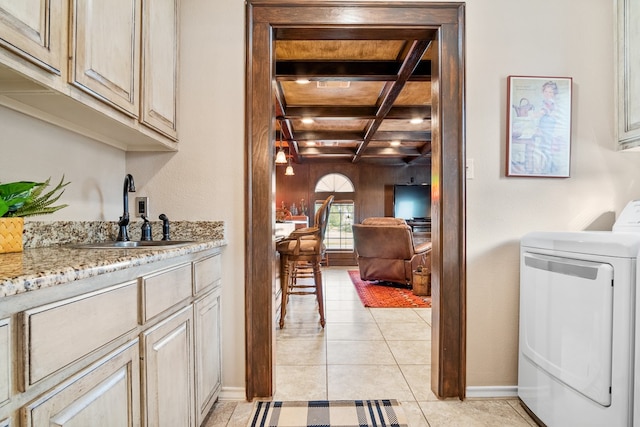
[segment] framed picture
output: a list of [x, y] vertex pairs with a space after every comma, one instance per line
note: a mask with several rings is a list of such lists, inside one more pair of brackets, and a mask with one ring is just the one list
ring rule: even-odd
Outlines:
[[517, 177], [556, 177], [561, 178], [570, 176], [571, 120], [572, 78], [566, 77], [542, 77], [508, 76], [508, 96], [506, 168], [506, 175]]

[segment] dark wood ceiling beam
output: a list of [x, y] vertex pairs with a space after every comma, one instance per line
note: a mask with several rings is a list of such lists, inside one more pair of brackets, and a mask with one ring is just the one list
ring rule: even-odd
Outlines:
[[430, 159], [432, 155], [432, 143], [433, 142], [429, 141], [427, 143], [418, 149], [420, 156], [412, 158], [406, 158], [405, 161], [408, 164], [413, 163], [423, 158], [428, 158]]
[[287, 107], [286, 116], [289, 119], [299, 119], [307, 117], [325, 119], [350, 119], [354, 120], [363, 119], [371, 119], [376, 117], [377, 107], [355, 106], [299, 106], [295, 107]]
[[[406, 147], [370, 147], [363, 157], [369, 158], [378, 157], [424, 157], [418, 149]], [[311, 147], [301, 148], [300, 151], [301, 155], [305, 158], [312, 158], [321, 157], [323, 158], [335, 156], [354, 156], [354, 149], [346, 147], [334, 146], [329, 147]]]
[[422, 118], [426, 120], [431, 120], [431, 105], [422, 105], [420, 106], [400, 106], [392, 107], [387, 114], [385, 118], [388, 119], [397, 119], [418, 118]]
[[377, 131], [370, 139], [370, 141], [392, 141], [397, 140], [403, 142], [423, 142], [431, 140], [431, 131]]
[[[351, 119], [355, 120], [362, 119], [375, 119], [378, 109], [377, 107], [355, 106], [288, 106], [285, 115], [286, 119], [298, 119], [308, 117], [326, 119]], [[392, 107], [385, 118], [390, 119], [403, 119], [420, 117], [426, 120], [431, 119], [431, 106], [425, 105], [409, 106]]]
[[430, 156], [432, 152], [432, 142], [430, 139], [425, 145], [421, 147], [419, 151], [422, 156]]
[[[310, 141], [362, 142], [363, 138], [363, 132], [339, 131], [300, 131], [295, 133], [295, 141], [299, 142]], [[399, 140], [402, 142], [425, 142], [431, 140], [431, 131], [385, 131], [383, 132], [377, 132], [369, 141], [388, 141]]]
[[385, 95], [380, 105], [376, 119], [373, 120], [366, 132], [364, 140], [358, 147], [354, 156], [352, 162], [356, 162], [361, 158], [363, 153], [373, 136], [377, 131], [385, 117], [391, 109], [396, 99], [411, 76], [420, 60], [429, 46], [430, 41], [424, 40], [416, 40], [413, 43], [398, 73], [398, 76], [391, 89]]
[[341, 141], [358, 142], [362, 141], [364, 136], [362, 132], [336, 131], [300, 131], [295, 134], [296, 141], [300, 142], [303, 141]]
[[[349, 80], [354, 81], [388, 81], [397, 80], [403, 63], [398, 61], [277, 61], [276, 66], [276, 80], [281, 81], [291, 81], [303, 77], [315, 81]], [[431, 60], [425, 60], [417, 62], [413, 73], [410, 77], [410, 81], [431, 81]]]
[[[289, 155], [291, 155], [295, 162], [299, 162], [299, 151], [297, 143], [293, 139], [293, 135], [292, 126], [289, 120], [286, 119], [285, 114], [284, 96], [281, 85], [277, 82], [274, 82], [273, 86], [275, 102], [275, 110], [276, 120], [278, 120], [280, 124], [283, 142], [287, 140]], [[276, 131], [276, 137], [280, 136]]]
[[351, 28], [345, 27], [338, 28], [334, 27], [292, 28], [277, 28], [275, 32], [275, 38], [278, 40], [402, 40], [406, 39], [415, 40], [420, 39], [429, 40], [433, 39], [436, 31], [435, 29], [415, 28], [380, 28], [361, 26]]

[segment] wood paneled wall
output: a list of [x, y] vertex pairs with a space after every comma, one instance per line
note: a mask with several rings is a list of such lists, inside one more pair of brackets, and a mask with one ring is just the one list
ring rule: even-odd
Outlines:
[[[291, 176], [284, 175], [285, 166], [276, 166], [276, 207], [280, 207], [283, 200], [289, 209], [294, 201], [298, 207], [302, 198], [311, 208], [315, 200], [323, 200], [328, 196], [324, 193], [316, 194], [314, 190], [319, 179], [323, 176], [330, 173], [341, 173], [351, 180], [356, 190], [355, 194], [350, 193], [336, 194], [336, 200], [346, 199], [355, 201], [355, 215], [354, 222], [358, 223], [367, 217], [382, 216], [393, 216], [393, 184], [429, 183], [431, 178], [431, 168], [423, 165], [409, 166], [388, 166], [359, 163], [343, 163], [293, 164], [295, 175]], [[309, 209], [310, 225], [313, 221], [313, 210]]]

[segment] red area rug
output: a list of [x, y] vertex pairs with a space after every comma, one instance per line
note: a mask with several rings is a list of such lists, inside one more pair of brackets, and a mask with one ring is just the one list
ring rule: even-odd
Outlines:
[[359, 271], [355, 270], [348, 271], [348, 272], [362, 302], [365, 307], [376, 308], [431, 308], [431, 296], [417, 296], [408, 288], [386, 282], [385, 284], [378, 284], [378, 282], [366, 281], [361, 281]]

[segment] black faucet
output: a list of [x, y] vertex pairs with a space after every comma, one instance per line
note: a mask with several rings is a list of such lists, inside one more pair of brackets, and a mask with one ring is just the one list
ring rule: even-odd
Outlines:
[[120, 218], [118, 222], [119, 227], [119, 231], [117, 241], [130, 241], [128, 234], [127, 227], [129, 223], [128, 195], [128, 192], [135, 192], [135, 186], [133, 177], [131, 174], [127, 174], [124, 179], [123, 198], [123, 214]]
[[170, 228], [169, 221], [168, 217], [164, 214], [159, 214], [159, 219], [163, 221], [162, 231], [163, 235], [162, 240], [170, 240]]

